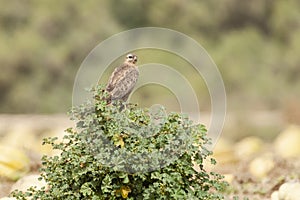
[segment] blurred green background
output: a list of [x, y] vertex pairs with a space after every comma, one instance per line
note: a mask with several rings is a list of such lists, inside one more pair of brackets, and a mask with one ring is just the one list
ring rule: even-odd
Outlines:
[[[300, 0], [254, 0], [250, 1], [230, 0], [219, 1], [215, 0], [206, 1], [190, 0], [125, 0], [95, 0], [79, 1], [67, 0], [63, 1], [53, 0], [42, 1], [36, 0], [13, 0], [0, 2], [0, 113], [64, 113], [71, 107], [72, 99], [72, 88], [76, 73], [85, 57], [96, 45], [114, 34], [133, 28], [147, 26], [156, 26], [174, 29], [188, 35], [196, 40], [205, 48], [217, 65], [224, 79], [228, 100], [228, 111], [261, 110], [279, 110], [284, 112], [290, 121], [300, 121], [300, 27]], [[154, 87], [150, 87], [133, 97], [140, 102], [154, 100], [164, 95], [172, 95], [168, 91]], [[200, 92], [200, 107], [209, 110], [210, 101], [204, 84], [197, 88]], [[199, 79], [193, 77], [193, 70], [188, 76], [192, 82], [196, 83]], [[151, 57], [151, 51], [142, 55]], [[205, 94], [201, 100], [201, 93]], [[168, 104], [166, 100], [162, 103]]]

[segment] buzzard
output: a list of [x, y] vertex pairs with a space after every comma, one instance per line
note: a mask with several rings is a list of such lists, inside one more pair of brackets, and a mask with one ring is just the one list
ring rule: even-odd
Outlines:
[[106, 87], [106, 91], [110, 94], [109, 95], [108, 101], [110, 102], [113, 100], [118, 100], [127, 101], [127, 100], [135, 85], [138, 79], [139, 73], [137, 66], [135, 64], [137, 61], [137, 56], [133, 54], [128, 54], [123, 64], [122, 64], [114, 70], [112, 74], [109, 79], [108, 83]]

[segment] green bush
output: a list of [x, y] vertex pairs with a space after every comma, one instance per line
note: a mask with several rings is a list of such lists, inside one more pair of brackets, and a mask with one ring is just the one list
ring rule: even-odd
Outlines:
[[[51, 157], [46, 156], [42, 158], [41, 178], [46, 181], [48, 186], [39, 190], [32, 187], [26, 192], [14, 191], [12, 195], [18, 199], [25, 199], [29, 197], [36, 199], [128, 199], [224, 199], [222, 192], [228, 184], [222, 180], [222, 176], [216, 173], [206, 172], [203, 166], [203, 162], [212, 152], [206, 149], [205, 145], [209, 144], [205, 127], [201, 125], [194, 125], [186, 116], [176, 113], [165, 114], [164, 109], [160, 107], [148, 109], [142, 109], [134, 105], [121, 102], [116, 102], [109, 104], [104, 100], [106, 95], [102, 86], [93, 88], [94, 96], [93, 100], [73, 109], [71, 113], [72, 119], [76, 121], [76, 128], [70, 128], [66, 130], [67, 134], [60, 143], [56, 138], [46, 138], [43, 143], [52, 145], [53, 149], [57, 149], [61, 151], [60, 155]], [[198, 172], [194, 169], [194, 165], [198, 165], [200, 171]], [[212, 163], [216, 162], [211, 158]]]

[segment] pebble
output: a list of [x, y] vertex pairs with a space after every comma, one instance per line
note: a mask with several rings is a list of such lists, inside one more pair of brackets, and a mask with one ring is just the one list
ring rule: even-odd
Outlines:
[[16, 182], [11, 188], [11, 192], [17, 189], [18, 190], [25, 192], [29, 188], [32, 186], [36, 186], [38, 190], [39, 189], [45, 186], [46, 186], [46, 182], [43, 180], [39, 181], [38, 178], [41, 176], [37, 174], [33, 174], [31, 175], [30, 175], [23, 177]]
[[27, 155], [21, 150], [13, 147], [0, 144], [0, 176], [6, 178], [10, 180], [16, 180], [24, 175], [29, 171], [30, 165], [30, 161]]
[[40, 142], [37, 139], [35, 133], [31, 128], [21, 124], [10, 128], [7, 132], [3, 138], [1, 138], [1, 143], [6, 145], [9, 146], [21, 149], [32, 150], [37, 150]]
[[271, 200], [299, 200], [300, 198], [300, 182], [288, 182], [281, 185], [278, 191], [273, 192], [271, 196]]
[[295, 125], [291, 125], [281, 133], [279, 134], [275, 140], [274, 145], [275, 150], [280, 156], [284, 158], [288, 158], [299, 157], [300, 155], [300, 126]]
[[234, 151], [233, 144], [229, 141], [226, 139], [221, 138], [217, 143], [214, 149], [213, 150], [213, 157], [216, 159], [217, 163], [222, 165], [223, 164], [236, 163], [237, 161], [237, 159], [234, 153]]
[[213, 150], [212, 148], [213, 153], [212, 158], [213, 158], [217, 161], [217, 165], [215, 165], [211, 164], [210, 159], [208, 159], [204, 160], [203, 165], [204, 163], [204, 168], [209, 171], [213, 170], [218, 166], [219, 166], [236, 163], [238, 160], [234, 153], [234, 150], [233, 145], [229, 140], [222, 138], [220, 138], [217, 143]]
[[241, 159], [245, 159], [243, 158], [248, 157], [254, 155], [262, 150], [263, 145], [263, 141], [259, 138], [254, 136], [250, 136], [243, 139], [237, 143], [236, 143], [234, 148], [235, 150], [235, 154]]
[[267, 153], [254, 159], [250, 162], [249, 167], [249, 172], [255, 177], [259, 179], [262, 179], [268, 176], [268, 174], [273, 168], [274, 170], [275, 164], [274, 160], [271, 153]]

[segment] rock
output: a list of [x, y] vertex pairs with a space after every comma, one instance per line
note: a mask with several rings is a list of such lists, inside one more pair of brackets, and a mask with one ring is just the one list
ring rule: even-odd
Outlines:
[[1, 200], [18, 200], [16, 198], [12, 197], [4, 197], [0, 199]]
[[39, 189], [45, 186], [46, 186], [46, 182], [43, 180], [39, 181], [38, 178], [41, 177], [37, 174], [32, 174], [34, 175], [29, 175], [24, 177], [19, 180], [12, 186], [11, 191], [11, 192], [17, 189], [18, 190], [25, 192], [26, 190], [32, 186], [36, 186], [38, 190]]
[[256, 158], [250, 162], [249, 167], [249, 172], [255, 177], [259, 179], [264, 179], [273, 168], [274, 170], [275, 164], [274, 160], [271, 154], [265, 154], [261, 156]]
[[[57, 129], [52, 129], [45, 133], [46, 136], [49, 137], [58, 137], [58, 142], [59, 142], [63, 141], [63, 137], [66, 133], [64, 132], [65, 128], [64, 129], [60, 128], [55, 128]], [[51, 145], [47, 145], [49, 144], [45, 145], [40, 145], [40, 147], [39, 152], [40, 152], [44, 155], [52, 156], [57, 155], [59, 156], [61, 152], [60, 150], [53, 150]], [[41, 141], [40, 143], [42, 143]], [[41, 140], [42, 142], [42, 139]]]
[[[233, 144], [229, 141], [223, 138], [222, 138], [220, 139], [219, 139], [215, 147], [212, 151], [213, 151], [213, 153], [212, 157], [217, 161], [217, 165], [219, 166], [223, 165], [236, 163], [238, 160], [234, 153]], [[212, 164], [211, 165], [210, 159], [206, 159], [205, 161], [204, 159], [204, 168], [208, 170], [211, 170], [215, 168], [216, 166]]]
[[300, 196], [300, 183], [298, 182], [288, 182], [281, 185], [278, 191], [274, 191], [271, 196], [271, 200], [299, 200]]
[[246, 157], [252, 156], [253, 155], [261, 151], [263, 144], [262, 140], [260, 138], [253, 136], [249, 137], [247, 137], [243, 139], [237, 143], [236, 143], [234, 148], [235, 150], [236, 155], [240, 158], [243, 159]]
[[19, 149], [8, 146], [2, 145], [0, 143], [0, 176], [4, 177], [11, 180], [16, 180], [28, 172], [30, 167], [30, 161], [24, 152]]
[[279, 200], [279, 195], [278, 191], [274, 191], [271, 195], [271, 200]]
[[21, 149], [33, 150], [37, 150], [39, 142], [38, 142], [34, 132], [30, 127], [20, 124], [9, 129], [5, 135], [1, 140], [1, 144], [5, 144], [7, 146], [15, 147]]
[[278, 135], [274, 143], [274, 146], [275, 150], [278, 154], [284, 158], [299, 157], [300, 155], [300, 127], [295, 125], [290, 125], [288, 128]]
[[55, 128], [43, 131], [42, 135], [31, 127], [30, 127], [23, 125], [19, 125], [14, 127], [8, 130], [8, 131], [5, 135], [1, 140], [1, 144], [6, 144], [4, 145], [16, 147], [21, 149], [25, 149], [28, 151], [35, 152], [41, 155], [45, 154], [50, 156], [59, 154], [61, 152], [53, 150], [51, 146], [49, 145], [42, 145], [43, 138], [48, 137], [58, 137], [61, 142], [64, 135], [66, 133], [64, 132], [65, 128]]
[[224, 174], [224, 180], [230, 184], [232, 184], [232, 183], [234, 179], [234, 175], [232, 174]]
[[222, 164], [233, 163], [237, 162], [237, 158], [236, 158], [234, 153], [233, 144], [229, 141], [225, 139], [219, 139], [219, 140], [216, 145], [214, 149], [213, 150], [213, 156], [217, 161], [217, 163]]
[[282, 185], [280, 187], [278, 192], [279, 200], [299, 200], [300, 196], [300, 183], [298, 182], [288, 182], [290, 183], [285, 183]]

